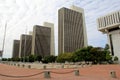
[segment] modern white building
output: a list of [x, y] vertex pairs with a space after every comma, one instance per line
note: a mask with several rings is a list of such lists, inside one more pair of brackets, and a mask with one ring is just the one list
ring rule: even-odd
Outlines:
[[51, 29], [51, 36], [50, 49], [50, 55], [55, 55], [55, 47], [54, 34], [54, 24], [53, 23], [45, 22], [42, 24], [46, 27], [52, 28]]
[[84, 9], [81, 8], [73, 5], [74, 6], [72, 6], [69, 8], [67, 8], [63, 7], [58, 10], [58, 54], [65, 53], [73, 52], [79, 49], [87, 46], [87, 38], [86, 29], [85, 22]]
[[106, 34], [107, 34], [108, 38], [108, 43], [110, 47], [111, 54], [114, 56], [117, 56], [119, 59], [120, 61], [120, 11], [115, 11], [117, 12], [113, 12], [101, 17], [97, 19], [98, 23], [98, 30]]

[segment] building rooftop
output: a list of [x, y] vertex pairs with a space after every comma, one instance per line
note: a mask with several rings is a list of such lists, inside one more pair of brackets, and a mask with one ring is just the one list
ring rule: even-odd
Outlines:
[[98, 18], [97, 20], [98, 24], [98, 30], [104, 33], [107, 33], [107, 31], [117, 28], [119, 28], [120, 26], [120, 11], [116, 11], [114, 12], [113, 12]]

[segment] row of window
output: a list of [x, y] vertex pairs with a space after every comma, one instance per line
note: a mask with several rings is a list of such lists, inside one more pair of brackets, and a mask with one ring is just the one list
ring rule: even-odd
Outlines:
[[99, 28], [108, 26], [113, 24], [120, 23], [120, 12], [116, 12], [112, 14], [104, 17], [99, 18], [98, 20], [98, 24]]

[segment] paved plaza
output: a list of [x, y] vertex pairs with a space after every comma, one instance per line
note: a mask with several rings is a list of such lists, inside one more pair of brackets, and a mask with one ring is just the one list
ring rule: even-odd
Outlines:
[[[94, 65], [90, 67], [90, 66], [83, 67], [77, 68], [71, 68], [67, 69], [69, 68], [61, 69], [63, 68], [59, 69], [61, 68], [57, 69], [36, 69], [32, 68], [32, 69], [25, 68], [14, 66], [12, 66], [4, 64], [0, 64], [0, 80], [120, 80], [120, 65]], [[50, 74], [51, 78], [44, 78], [44, 71], [50, 71]], [[115, 71], [116, 73], [117, 78], [112, 78], [110, 74], [111, 71]], [[74, 73], [75, 70], [79, 70], [79, 74], [81, 75], [77, 76]]]

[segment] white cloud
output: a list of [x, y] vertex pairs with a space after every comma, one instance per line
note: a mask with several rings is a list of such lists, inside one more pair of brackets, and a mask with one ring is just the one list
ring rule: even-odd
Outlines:
[[[104, 15], [108, 13], [116, 10], [120, 10], [119, 4], [120, 2], [120, 0], [111, 0], [113, 1], [107, 0], [102, 1], [100, 0], [63, 0], [0, 0], [0, 26], [0, 32], [3, 33], [4, 29], [4, 25], [6, 18], [9, 22], [8, 23], [6, 41], [5, 48], [4, 57], [11, 57], [12, 53], [12, 48], [13, 40], [15, 39], [19, 39], [20, 35], [24, 33], [25, 33], [26, 26], [28, 27], [28, 31], [32, 31], [33, 25], [40, 24], [38, 25], [42, 25], [42, 23], [46, 21], [51, 22], [55, 24], [55, 37], [56, 49], [56, 53], [57, 53], [58, 33], [58, 22], [57, 16], [58, 18], [58, 12], [56, 11], [62, 7], [68, 7], [73, 4], [78, 6], [84, 8], [85, 12], [86, 23], [88, 38], [88, 43], [89, 45], [98, 46], [104, 47], [107, 41], [106, 36], [101, 33], [97, 30], [97, 26], [96, 19], [100, 16]], [[2, 45], [3, 34], [0, 34], [0, 45]]]

